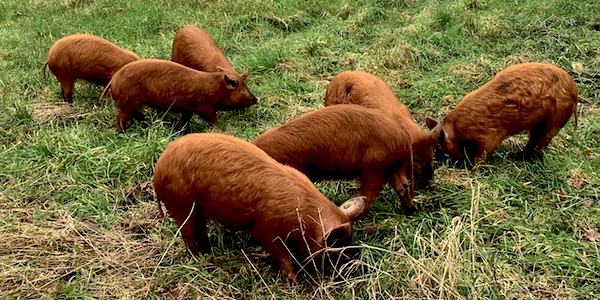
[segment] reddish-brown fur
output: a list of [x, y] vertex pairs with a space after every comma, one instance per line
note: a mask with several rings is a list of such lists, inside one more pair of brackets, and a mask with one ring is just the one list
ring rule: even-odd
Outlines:
[[110, 91], [118, 109], [117, 118], [117, 130], [121, 133], [124, 129], [127, 121], [133, 115], [137, 117], [142, 114], [137, 110], [143, 105], [148, 105], [153, 107], [182, 113], [179, 126], [184, 127], [195, 113], [215, 125], [218, 121], [216, 110], [229, 110], [251, 106], [259, 101], [251, 93], [243, 80], [239, 75], [229, 72], [201, 72], [171, 61], [152, 59], [147, 59], [134, 62], [125, 66], [115, 74], [101, 95], [100, 100]]
[[399, 99], [387, 83], [377, 76], [363, 71], [345, 71], [335, 76], [332, 80], [327, 89], [325, 97], [325, 106], [340, 104], [355, 104], [389, 113], [395, 117], [399, 123], [401, 127], [405, 129], [411, 137], [414, 156], [414, 175], [416, 188], [422, 188], [434, 186], [433, 179], [434, 172], [433, 163], [433, 159], [436, 142], [436, 137], [425, 132], [414, 120], [409, 110]]
[[176, 62], [200, 71], [211, 72], [217, 72], [219, 67], [236, 72], [224, 54], [209, 34], [204, 30], [198, 27], [187, 27], [178, 31], [173, 40], [172, 47], [172, 61]]
[[412, 157], [410, 138], [391, 116], [382, 112], [356, 105], [347, 105], [341, 104], [318, 109], [278, 127], [268, 130], [252, 142], [276, 160], [300, 170], [313, 180], [326, 179], [351, 179], [360, 176], [361, 186], [361, 194], [367, 198], [364, 214], [371, 208], [379, 194], [381, 188], [389, 181], [399, 197], [406, 212], [410, 213], [414, 208], [412, 200], [412, 188], [408, 187], [407, 170], [411, 167]]
[[251, 143], [226, 135], [211, 133], [189, 134], [174, 141], [165, 149], [155, 165], [154, 186], [158, 200], [163, 202], [169, 213], [180, 227], [184, 241], [192, 252], [206, 252], [210, 250], [206, 226], [207, 220], [213, 220], [233, 229], [248, 231], [272, 257], [279, 262], [282, 274], [286, 279], [297, 282], [291, 254], [302, 260], [319, 253], [326, 246], [345, 246], [351, 244], [352, 221], [364, 208], [364, 197], [354, 198], [337, 207], [316, 189], [306, 176], [294, 169], [277, 162]]
[[551, 64], [539, 63], [525, 63], [512, 66], [500, 72], [490, 81], [480, 88], [465, 96], [456, 107], [439, 123], [431, 118], [427, 120], [428, 127], [439, 136], [441, 152], [460, 158], [466, 153], [468, 159], [475, 163], [479, 163], [490, 157], [500, 142], [504, 139], [525, 130], [529, 130], [529, 140], [523, 152], [525, 158], [530, 158], [545, 149], [551, 140], [566, 123], [573, 114], [575, 114], [575, 129], [577, 125], [577, 117], [576, 113], [578, 94], [575, 82], [567, 72]]
[[[187, 27], [178, 31], [174, 38], [172, 45], [172, 61], [179, 63], [186, 66], [200, 71], [209, 72], [217, 72], [223, 69], [235, 73], [235, 70], [219, 47], [209, 34], [204, 30], [198, 27]], [[241, 76], [245, 81], [250, 71], [250, 67]]]
[[80, 34], [64, 37], [55, 42], [49, 51], [48, 56], [43, 68], [44, 80], [46, 77], [46, 65], [50, 70], [60, 83], [63, 96], [65, 101], [72, 103], [72, 95], [75, 81], [80, 79], [104, 86], [110, 81], [113, 75], [127, 63], [138, 60], [138, 56], [130, 51], [125, 50], [102, 38], [95, 36], [84, 34]]

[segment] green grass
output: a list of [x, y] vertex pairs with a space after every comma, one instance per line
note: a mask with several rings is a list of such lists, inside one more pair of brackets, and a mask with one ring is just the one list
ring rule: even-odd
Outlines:
[[[595, 299], [600, 291], [600, 242], [590, 236], [600, 230], [600, 1], [521, 0], [517, 1], [455, 0], [288, 1], [118, 0], [94, 1], [73, 0], [27, 1], [7, 0], [0, 2], [0, 146], [0, 299], [110, 298], [145, 299], [182, 298], [393, 299]], [[488, 81], [497, 72], [513, 64], [528, 61], [552, 62], [568, 71], [577, 82], [580, 95], [579, 126], [576, 134], [570, 121], [553, 140], [542, 161], [518, 162], [509, 157], [525, 145], [525, 135], [509, 138], [487, 163], [472, 170], [459, 169], [447, 162], [439, 162], [436, 172], [436, 189], [417, 191], [418, 213], [405, 217], [392, 190], [387, 187], [365, 220], [355, 223], [354, 245], [361, 250], [357, 259], [339, 269], [340, 276], [304, 275], [299, 286], [289, 286], [281, 279], [278, 268], [248, 235], [212, 225], [209, 230], [214, 253], [203, 256], [189, 255], [171, 218], [159, 219], [153, 192], [146, 183], [152, 180], [154, 163], [165, 147], [182, 133], [175, 131], [176, 116], [147, 109], [147, 127], [134, 121], [123, 136], [116, 133], [114, 103], [95, 104], [102, 88], [85, 83], [76, 84], [73, 106], [62, 103], [58, 83], [52, 74], [44, 82], [41, 69], [52, 43], [67, 34], [86, 33], [102, 36], [144, 58], [170, 59], [171, 42], [178, 28], [199, 25], [211, 34], [239, 72], [251, 66], [248, 86], [262, 102], [246, 110], [220, 113], [221, 123], [215, 127], [194, 116], [191, 131], [224, 133], [248, 140], [271, 128], [322, 106], [328, 80], [344, 70], [367, 70], [385, 79], [422, 125], [426, 116], [442, 118], [463, 96]], [[356, 182], [322, 182], [316, 186], [336, 204], [357, 194]]]

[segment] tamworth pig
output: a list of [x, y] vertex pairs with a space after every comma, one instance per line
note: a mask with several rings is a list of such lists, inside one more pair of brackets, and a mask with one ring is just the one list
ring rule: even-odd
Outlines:
[[[235, 70], [211, 36], [204, 30], [198, 27], [187, 27], [178, 31], [174, 38], [172, 45], [172, 61], [179, 63], [186, 66], [200, 71], [211, 72], [217, 72], [219, 67], [234, 72]], [[250, 71], [249, 67], [241, 76], [245, 79]]]
[[50, 70], [60, 83], [63, 96], [66, 101], [71, 104], [74, 85], [75, 81], [80, 79], [104, 86], [109, 82], [114, 74], [125, 65], [130, 62], [138, 60], [138, 56], [130, 51], [122, 49], [110, 42], [100, 37], [84, 34], [80, 34], [64, 37], [55, 42], [49, 51], [48, 56], [43, 68], [44, 80], [46, 77], [46, 65]]
[[374, 109], [386, 112], [394, 116], [401, 126], [407, 131], [410, 136], [412, 143], [414, 158], [414, 169], [415, 187], [419, 189], [434, 186], [433, 176], [434, 174], [433, 159], [436, 142], [436, 137], [431, 134], [427, 134], [414, 120], [409, 110], [404, 104], [400, 102], [396, 95], [386, 82], [377, 76], [363, 71], [345, 71], [335, 76], [332, 80], [327, 89], [325, 97], [325, 106], [340, 104], [355, 104]]
[[523, 152], [523, 156], [528, 159], [539, 154], [566, 123], [573, 113], [575, 116], [575, 130], [577, 126], [577, 116], [576, 111], [578, 94], [575, 82], [567, 72], [553, 65], [542, 63], [524, 63], [512, 66], [500, 72], [490, 81], [480, 88], [465, 96], [456, 107], [439, 124], [435, 119], [427, 118], [427, 125], [439, 138], [441, 152], [459, 158], [468, 158], [471, 162], [479, 163], [490, 157], [500, 142], [507, 137], [514, 135], [524, 130], [529, 130], [529, 140]]
[[411, 213], [414, 209], [412, 200], [413, 188], [408, 186], [407, 171], [412, 164], [412, 152], [409, 134], [400, 127], [394, 119], [386, 113], [356, 105], [335, 105], [318, 109], [278, 127], [270, 129], [251, 142], [256, 145], [279, 162], [296, 168], [313, 180], [328, 179], [352, 179], [359, 176], [361, 184], [360, 192], [366, 199], [365, 211], [360, 217], [362, 218], [374, 203], [382, 187], [389, 181], [399, 197], [406, 213]]
[[215, 110], [229, 110], [251, 106], [258, 101], [250, 92], [243, 79], [239, 75], [229, 72], [201, 72], [170, 61], [153, 59], [146, 59], [134, 62], [125, 66], [115, 74], [101, 95], [100, 100], [110, 91], [118, 109], [117, 118], [117, 130], [122, 133], [125, 128], [127, 120], [133, 115], [138, 117], [142, 114], [137, 110], [143, 105], [176, 112], [181, 112], [180, 127], [185, 126], [195, 112], [207, 121], [215, 124], [219, 122]]
[[167, 147], [158, 160], [155, 167], [154, 186], [158, 201], [162, 200], [170, 215], [181, 228], [183, 239], [192, 252], [210, 252], [206, 226], [207, 220], [213, 220], [230, 228], [249, 232], [275, 260], [279, 262], [282, 274], [288, 280], [297, 282], [292, 256], [301, 259], [321, 256], [325, 247], [351, 245], [352, 220], [364, 210], [364, 197], [354, 198], [337, 207], [316, 189], [306, 176], [294, 169], [277, 162], [251, 143], [227, 135], [208, 133], [186, 135], [176, 140]]

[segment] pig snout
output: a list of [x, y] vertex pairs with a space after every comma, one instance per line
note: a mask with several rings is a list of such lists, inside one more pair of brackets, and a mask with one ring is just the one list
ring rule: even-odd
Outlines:
[[241, 101], [245, 103], [241, 105], [243, 105], [250, 106], [258, 103], [260, 99], [256, 97], [252, 94], [249, 92], [248, 91], [249, 96], [245, 101]]
[[246, 98], [238, 104], [238, 107], [245, 108], [243, 107], [248, 107], [257, 104], [259, 101], [259, 99], [253, 95], [251, 94], [250, 93], [250, 97]]
[[426, 174], [420, 174], [420, 176], [415, 175], [414, 182], [415, 180], [415, 189], [420, 189], [418, 190], [432, 188], [435, 186], [435, 182], [433, 176], [433, 172]]
[[255, 97], [250, 91], [248, 87], [244, 87], [234, 93], [234, 106], [237, 108], [243, 108], [251, 106], [258, 103], [259, 102], [259, 98]]

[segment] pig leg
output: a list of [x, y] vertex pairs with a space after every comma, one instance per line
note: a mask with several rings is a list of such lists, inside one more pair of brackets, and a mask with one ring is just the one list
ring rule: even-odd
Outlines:
[[145, 117], [143, 113], [138, 109], [137, 109], [132, 112], [132, 117], [138, 121], [141, 122], [145, 121]]
[[562, 127], [555, 126], [553, 127], [547, 128], [545, 134], [540, 138], [540, 142], [538, 144], [536, 148], [536, 152], [538, 153], [545, 149], [549, 144], [552, 139], [557, 135], [561, 128]]
[[[210, 253], [210, 245], [207, 232], [206, 220], [202, 214], [196, 209], [190, 215], [188, 221], [182, 226], [181, 231], [182, 237], [186, 245], [192, 253]], [[185, 212], [175, 218], [178, 220], [185, 220], [187, 217], [189, 212]]]
[[[268, 247], [262, 246], [270, 254], [273, 259], [279, 262], [279, 264], [282, 276], [284, 278], [289, 282], [296, 284], [298, 284], [298, 280], [296, 272], [294, 268], [292, 257], [290, 253], [284, 247], [278, 246], [279, 245], [272, 247]], [[271, 244], [278, 242], [276, 240], [275, 242], [271, 242]]]
[[211, 253], [211, 248], [208, 236], [207, 227], [207, 222], [205, 218], [201, 212], [200, 212], [196, 218], [196, 225], [195, 236], [199, 251], [202, 253]]
[[[186, 131], [189, 131], [190, 129], [189, 123], [193, 115], [193, 112], [189, 112], [185, 111], [181, 113], [181, 116], [180, 121], [178, 127], [179, 130], [184, 129], [182, 128], [186, 127]], [[187, 124], [187, 128], [186, 126]]]
[[[286, 247], [283, 240], [287, 237], [277, 237], [273, 238], [272, 232], [272, 228], [266, 224], [259, 224], [249, 233], [259, 241], [264, 250], [268, 252], [273, 260], [278, 261], [283, 279], [284, 278], [289, 282], [297, 284], [298, 280], [296, 272], [293, 263], [292, 255]], [[304, 245], [299, 246], [303, 247]]]
[[491, 156], [489, 153], [484, 150], [483, 151], [479, 150], [478, 150], [477, 154], [476, 154], [471, 163], [474, 165], [480, 164], [484, 162], [485, 162], [486, 159]]
[[477, 142], [477, 151], [474, 157], [473, 158], [473, 163], [474, 165], [482, 163], [487, 159], [492, 156], [492, 155], [495, 150], [495, 149], [500, 142], [498, 139], [492, 139], [488, 137], [484, 140], [481, 140]]
[[282, 276], [289, 282], [296, 284], [298, 284], [299, 283], [296, 272], [294, 269], [291, 257], [288, 253], [287, 257], [279, 259], [279, 263], [281, 272], [282, 272]]
[[391, 181], [392, 188], [394, 189], [398, 196], [401, 201], [401, 204], [406, 215], [407, 214], [411, 214], [415, 211], [414, 204], [412, 200], [412, 196], [410, 192], [409, 182], [406, 176], [406, 170], [402, 169], [392, 176]]
[[137, 107], [126, 107], [124, 108], [119, 108], [116, 119], [117, 123], [117, 129], [118, 133], [123, 133], [124, 129], [126, 128], [126, 124], [127, 122], [131, 117], [134, 112], [137, 111]]
[[363, 219], [371, 208], [379, 195], [381, 189], [384, 185], [386, 183], [383, 172], [367, 170], [363, 170], [361, 178], [361, 185], [360, 189], [361, 191], [361, 195], [366, 197], [365, 206], [364, 210], [358, 217], [359, 219]]
[[[529, 135], [529, 139], [527, 144], [521, 155], [523, 159], [527, 159], [528, 160], [534, 157], [535, 151], [539, 146], [542, 140], [546, 133], [546, 127], [547, 121], [545, 120], [534, 125], [530, 128]], [[548, 145], [549, 140], [548, 139], [544, 147]], [[549, 138], [551, 139], [554, 135]]]
[[213, 107], [204, 107], [199, 111], [196, 112], [205, 120], [215, 125], [217, 124], [219, 120]]
[[66, 102], [71, 103], [72, 103], [72, 95], [74, 87], [75, 80], [70, 78], [68, 79], [64, 79], [60, 81], [60, 84], [63, 97]]

